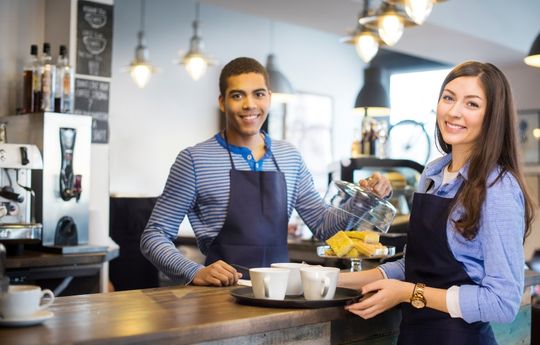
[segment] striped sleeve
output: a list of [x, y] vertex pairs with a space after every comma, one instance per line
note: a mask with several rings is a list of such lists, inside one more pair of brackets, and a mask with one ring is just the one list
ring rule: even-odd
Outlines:
[[[291, 144], [281, 141], [277, 141], [283, 146], [280, 151], [277, 151], [276, 155], [286, 162], [289, 161], [294, 161], [295, 165], [295, 169], [284, 169], [293, 177], [287, 186], [294, 186], [290, 196], [292, 201], [291, 203], [307, 226], [317, 239], [324, 240], [330, 237], [340, 230], [346, 228], [350, 220], [337, 212], [325, 203], [322, 197], [316, 189], [314, 184], [312, 175], [307, 168], [299, 152]], [[279, 166], [283, 166], [282, 161]], [[285, 167], [289, 166], [285, 163]]]
[[191, 281], [197, 270], [201, 268], [200, 265], [184, 257], [177, 249], [172, 241], [177, 236], [180, 224], [187, 213], [194, 205], [196, 198], [196, 178], [192, 160], [188, 150], [184, 150], [178, 156], [170, 171], [163, 193], [157, 200], [153, 211], [141, 238], [140, 246], [143, 255], [161, 271], [172, 279], [177, 280], [186, 278]]

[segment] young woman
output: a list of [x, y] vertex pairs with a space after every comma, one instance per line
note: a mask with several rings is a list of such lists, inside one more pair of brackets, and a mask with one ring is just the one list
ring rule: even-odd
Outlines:
[[518, 312], [524, 283], [524, 265], [523, 242], [530, 229], [533, 213], [533, 204], [524, 182], [519, 159], [515, 111], [509, 83], [501, 71], [492, 64], [472, 61], [457, 65], [444, 80], [438, 100], [436, 134], [438, 143], [446, 155], [428, 164], [419, 180], [418, 191], [414, 196], [405, 256], [402, 260], [385, 264], [373, 270], [341, 274], [339, 286], [360, 289], [363, 294], [375, 293], [359, 302], [346, 307], [347, 310], [364, 318], [370, 318], [402, 302], [402, 319], [398, 344], [496, 344], [489, 322], [511, 322]]

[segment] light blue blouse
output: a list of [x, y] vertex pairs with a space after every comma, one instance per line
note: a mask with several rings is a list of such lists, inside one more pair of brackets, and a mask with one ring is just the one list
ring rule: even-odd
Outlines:
[[[449, 246], [457, 261], [461, 262], [466, 272], [477, 285], [463, 285], [459, 287], [459, 299], [463, 319], [469, 323], [477, 321], [492, 322], [512, 322], [518, 312], [524, 285], [524, 260], [523, 237], [525, 228], [524, 213], [525, 206], [523, 193], [515, 177], [507, 172], [492, 186], [500, 171], [497, 167], [488, 175], [488, 185], [477, 236], [472, 240], [467, 240], [456, 231], [453, 222], [449, 219], [447, 223], [447, 235]], [[432, 180], [434, 185], [426, 192], [447, 198], [453, 198], [463, 182], [467, 180], [468, 165], [464, 165], [455, 179], [446, 184], [442, 184], [444, 168], [451, 160], [451, 153], [429, 163], [419, 180], [418, 188], [419, 192], [425, 192]], [[405, 268], [404, 259], [379, 266], [389, 278], [404, 280]], [[458, 208], [451, 214], [451, 219], [458, 219], [463, 210]]]

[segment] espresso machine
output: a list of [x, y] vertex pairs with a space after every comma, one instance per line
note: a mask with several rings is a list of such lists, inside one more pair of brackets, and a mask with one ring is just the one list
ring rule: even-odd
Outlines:
[[4, 243], [8, 249], [14, 248], [18, 251], [22, 250], [22, 244], [40, 243], [42, 234], [42, 225], [35, 222], [34, 212], [35, 210], [35, 193], [32, 187], [32, 173], [35, 171], [41, 171], [43, 166], [41, 155], [37, 146], [25, 144], [12, 144], [0, 143], [0, 242]]
[[90, 116], [44, 112], [4, 117], [7, 123], [6, 136], [9, 143], [25, 142], [35, 144], [41, 151], [43, 155], [43, 169], [32, 174], [32, 182], [36, 195], [36, 221], [43, 223], [42, 240], [42, 246], [47, 249], [51, 249], [56, 252], [65, 253], [100, 251], [93, 246], [88, 245], [89, 231], [89, 215], [91, 148], [91, 130], [92, 120]]

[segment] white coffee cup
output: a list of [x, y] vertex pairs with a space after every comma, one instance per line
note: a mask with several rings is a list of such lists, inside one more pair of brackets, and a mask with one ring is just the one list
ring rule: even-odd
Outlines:
[[339, 274], [339, 268], [318, 266], [303, 267], [300, 270], [304, 293], [304, 298], [307, 300], [329, 300], [334, 298]]
[[299, 296], [303, 294], [303, 288], [300, 273], [300, 269], [303, 267], [309, 267], [310, 265], [303, 263], [272, 263], [271, 267], [283, 268], [289, 270], [289, 276], [288, 283], [286, 291], [286, 295]]
[[[52, 291], [48, 289], [41, 290], [40, 286], [28, 285], [10, 285], [7, 292], [0, 297], [0, 315], [5, 319], [21, 318], [30, 316], [36, 312], [50, 306], [54, 300], [54, 295]], [[45, 300], [42, 302], [45, 297]]]
[[261, 299], [284, 300], [289, 276], [289, 269], [269, 267], [264, 268], [251, 268], [249, 271], [254, 297]]

